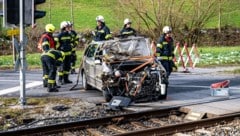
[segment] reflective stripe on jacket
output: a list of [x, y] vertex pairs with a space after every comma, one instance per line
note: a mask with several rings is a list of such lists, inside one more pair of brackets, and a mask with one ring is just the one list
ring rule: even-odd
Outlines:
[[72, 44], [71, 43], [72, 47], [72, 51], [76, 51], [76, 48], [79, 42], [79, 38], [77, 34], [74, 30], [72, 30], [69, 32], [72, 38], [71, 40]]
[[64, 53], [66, 52], [70, 52], [72, 51], [72, 47], [71, 43], [72, 44], [71, 42], [72, 38], [70, 34], [68, 33], [70, 32], [65, 31], [63, 32], [62, 32], [58, 35], [56, 39], [57, 43], [57, 50], [63, 51]]
[[132, 35], [136, 35], [136, 33], [135, 29], [134, 29], [130, 27], [131, 28], [124, 28], [120, 31], [120, 35], [124, 35], [122, 36], [126, 35], [128, 36]]
[[94, 41], [100, 41], [107, 40], [111, 38], [112, 38], [112, 36], [110, 32], [110, 30], [104, 23], [103, 26], [100, 28], [99, 29], [97, 25], [94, 38]]
[[42, 54], [42, 56], [46, 56], [50, 57], [55, 60], [62, 62], [63, 62], [64, 57], [61, 52], [61, 51], [51, 49], [51, 50], [48, 51]]

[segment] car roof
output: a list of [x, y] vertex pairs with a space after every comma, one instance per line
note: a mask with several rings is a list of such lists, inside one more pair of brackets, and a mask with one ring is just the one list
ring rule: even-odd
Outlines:
[[132, 36], [130, 36], [126, 38], [115, 38], [110, 40], [98, 41], [92, 41], [91, 44], [96, 44], [111, 43], [116, 42], [127, 41], [141, 39], [145, 39], [145, 37], [136, 36], [138, 37]]

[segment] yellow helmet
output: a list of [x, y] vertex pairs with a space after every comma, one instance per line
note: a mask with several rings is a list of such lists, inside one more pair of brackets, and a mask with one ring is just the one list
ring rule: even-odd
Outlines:
[[52, 34], [55, 30], [55, 26], [52, 24], [47, 24], [45, 27], [46, 32], [51, 32]]

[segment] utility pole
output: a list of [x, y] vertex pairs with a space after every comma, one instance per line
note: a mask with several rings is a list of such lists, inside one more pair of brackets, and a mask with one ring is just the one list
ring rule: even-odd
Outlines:
[[218, 7], [219, 11], [217, 12], [219, 13], [218, 16], [218, 32], [221, 33], [221, 11], [222, 13], [221, 6], [221, 0], [219, 0]]
[[[74, 15], [73, 8], [73, 0], [71, 0], [71, 19], [73, 24], [74, 22], [74, 16], [73, 13]], [[71, 26], [74, 27], [74, 26], [75, 25]], [[73, 27], [73, 29], [74, 29], [74, 28]]]
[[19, 21], [20, 27], [20, 44], [19, 42], [20, 46], [20, 72], [19, 76], [20, 82], [20, 102], [22, 106], [26, 105], [26, 98], [25, 94], [26, 92], [25, 79], [26, 81], [25, 76], [25, 71], [26, 65], [25, 67], [26, 62], [25, 62], [26, 60], [25, 55], [24, 34], [24, 12], [23, 14], [24, 10], [24, 2], [25, 2], [24, 0], [20, 0], [20, 23]]
[[51, 0], [49, 0], [49, 23], [53, 23], [51, 21]]

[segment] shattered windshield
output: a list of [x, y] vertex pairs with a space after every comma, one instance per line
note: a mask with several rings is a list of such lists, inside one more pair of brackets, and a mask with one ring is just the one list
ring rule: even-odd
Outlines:
[[103, 52], [104, 56], [110, 57], [111, 58], [115, 60], [122, 60], [127, 59], [131, 57], [144, 56], [149, 56], [151, 55], [150, 44], [149, 39], [145, 38], [132, 38], [130, 39], [125, 39], [117, 40], [112, 42], [108, 42], [104, 43], [103, 48]]

